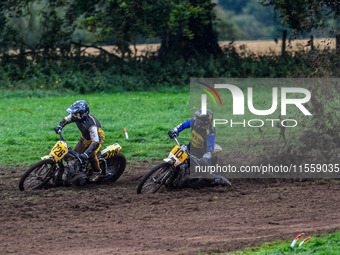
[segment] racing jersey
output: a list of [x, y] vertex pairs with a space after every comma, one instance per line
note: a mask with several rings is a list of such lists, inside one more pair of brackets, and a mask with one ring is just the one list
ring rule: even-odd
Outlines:
[[195, 152], [199, 152], [205, 154], [203, 153], [209, 152], [213, 153], [214, 151], [215, 135], [215, 129], [212, 125], [208, 125], [210, 126], [206, 128], [201, 128], [196, 126], [195, 123], [195, 118], [192, 118], [192, 119], [182, 123], [177, 126], [177, 129], [179, 133], [185, 129], [191, 127], [191, 138], [190, 143], [191, 151], [193, 148]]
[[[88, 141], [92, 141], [85, 153], [89, 156], [96, 150], [103, 141], [105, 138], [105, 136], [100, 123], [93, 115], [89, 114], [85, 117], [85, 119], [80, 122], [76, 121], [75, 122], [78, 128], [81, 132], [82, 134], [82, 138]], [[63, 128], [66, 125], [72, 122], [74, 122], [71, 118], [71, 114], [67, 116], [58, 124]]]

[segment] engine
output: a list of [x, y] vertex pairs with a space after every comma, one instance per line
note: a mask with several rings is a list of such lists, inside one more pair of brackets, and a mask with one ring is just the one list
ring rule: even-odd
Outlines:
[[81, 166], [80, 162], [76, 159], [72, 159], [74, 160], [67, 161], [64, 166], [64, 172], [62, 178], [64, 185], [68, 186], [72, 184], [81, 185], [83, 185], [86, 181], [86, 176], [81, 170]]

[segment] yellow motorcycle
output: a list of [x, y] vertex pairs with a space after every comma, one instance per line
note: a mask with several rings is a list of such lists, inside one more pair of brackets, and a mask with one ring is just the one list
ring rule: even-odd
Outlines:
[[[203, 179], [202, 178], [198, 179], [199, 178], [191, 179], [190, 176], [190, 163], [193, 166], [198, 166], [202, 165], [199, 159], [193, 155], [189, 153], [187, 145], [179, 143], [178, 139], [175, 136], [174, 139], [177, 144], [171, 151], [168, 157], [164, 159], [164, 163], [158, 165], [150, 170], [142, 179], [139, 184], [137, 188], [137, 194], [146, 193], [155, 193], [163, 187], [172, 188], [177, 188], [185, 186], [191, 187], [195, 187], [199, 186]], [[212, 161], [215, 163], [217, 160], [218, 156], [222, 149], [219, 145], [215, 144], [215, 150], [212, 157]]]
[[[19, 188], [21, 191], [28, 190], [34, 190], [42, 188], [51, 181], [53, 183], [57, 186], [66, 185], [64, 186], [69, 186], [73, 184], [78, 185], [83, 185], [87, 182], [89, 182], [93, 173], [90, 162], [81, 159], [76, 151], [70, 149], [60, 131], [59, 135], [61, 139], [54, 146], [49, 154], [49, 155], [42, 157], [40, 162], [32, 165], [21, 177], [19, 183]], [[118, 143], [102, 148], [98, 157], [103, 174], [98, 181], [101, 182], [114, 182], [119, 179], [126, 167], [126, 157], [120, 152], [122, 148]]]

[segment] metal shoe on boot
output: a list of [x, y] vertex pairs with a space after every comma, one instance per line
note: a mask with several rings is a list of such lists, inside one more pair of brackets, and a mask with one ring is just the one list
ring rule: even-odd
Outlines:
[[99, 161], [92, 157], [91, 156], [90, 160], [93, 172], [92, 176], [90, 177], [90, 181], [93, 182], [99, 181], [98, 180], [99, 178], [105, 176], [105, 175], [102, 171], [99, 165]]
[[92, 182], [97, 182], [99, 178], [105, 176], [100, 172], [94, 172], [90, 178], [89, 180]]
[[230, 185], [231, 187], [231, 182], [227, 179], [223, 177], [218, 177], [220, 178], [215, 178], [213, 182], [213, 184], [224, 186], [228, 186]]

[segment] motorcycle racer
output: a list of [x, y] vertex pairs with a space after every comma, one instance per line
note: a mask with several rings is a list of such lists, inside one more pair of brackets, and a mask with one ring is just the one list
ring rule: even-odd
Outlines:
[[84, 160], [88, 159], [92, 166], [93, 170], [93, 175], [90, 179], [95, 182], [103, 174], [99, 164], [99, 161], [97, 155], [105, 140], [105, 136], [100, 123], [93, 115], [89, 114], [90, 109], [88, 104], [85, 100], [80, 100], [73, 103], [66, 111], [70, 114], [64, 118], [54, 129], [57, 134], [69, 123], [75, 122], [82, 135], [79, 140], [74, 149], [76, 152], [81, 153], [80, 158]]
[[[212, 124], [213, 118], [213, 112], [207, 108], [206, 114], [202, 114], [202, 109], [198, 109], [195, 113], [195, 117], [185, 122], [181, 123], [168, 132], [169, 137], [172, 138], [179, 135], [180, 132], [187, 128], [191, 128], [191, 138], [190, 142], [188, 146], [190, 153], [199, 158], [201, 158], [199, 162], [204, 165], [212, 165], [212, 156], [214, 151], [215, 141], [215, 129]], [[213, 175], [214, 179], [212, 184], [230, 185], [230, 181], [223, 177], [215, 175]]]

